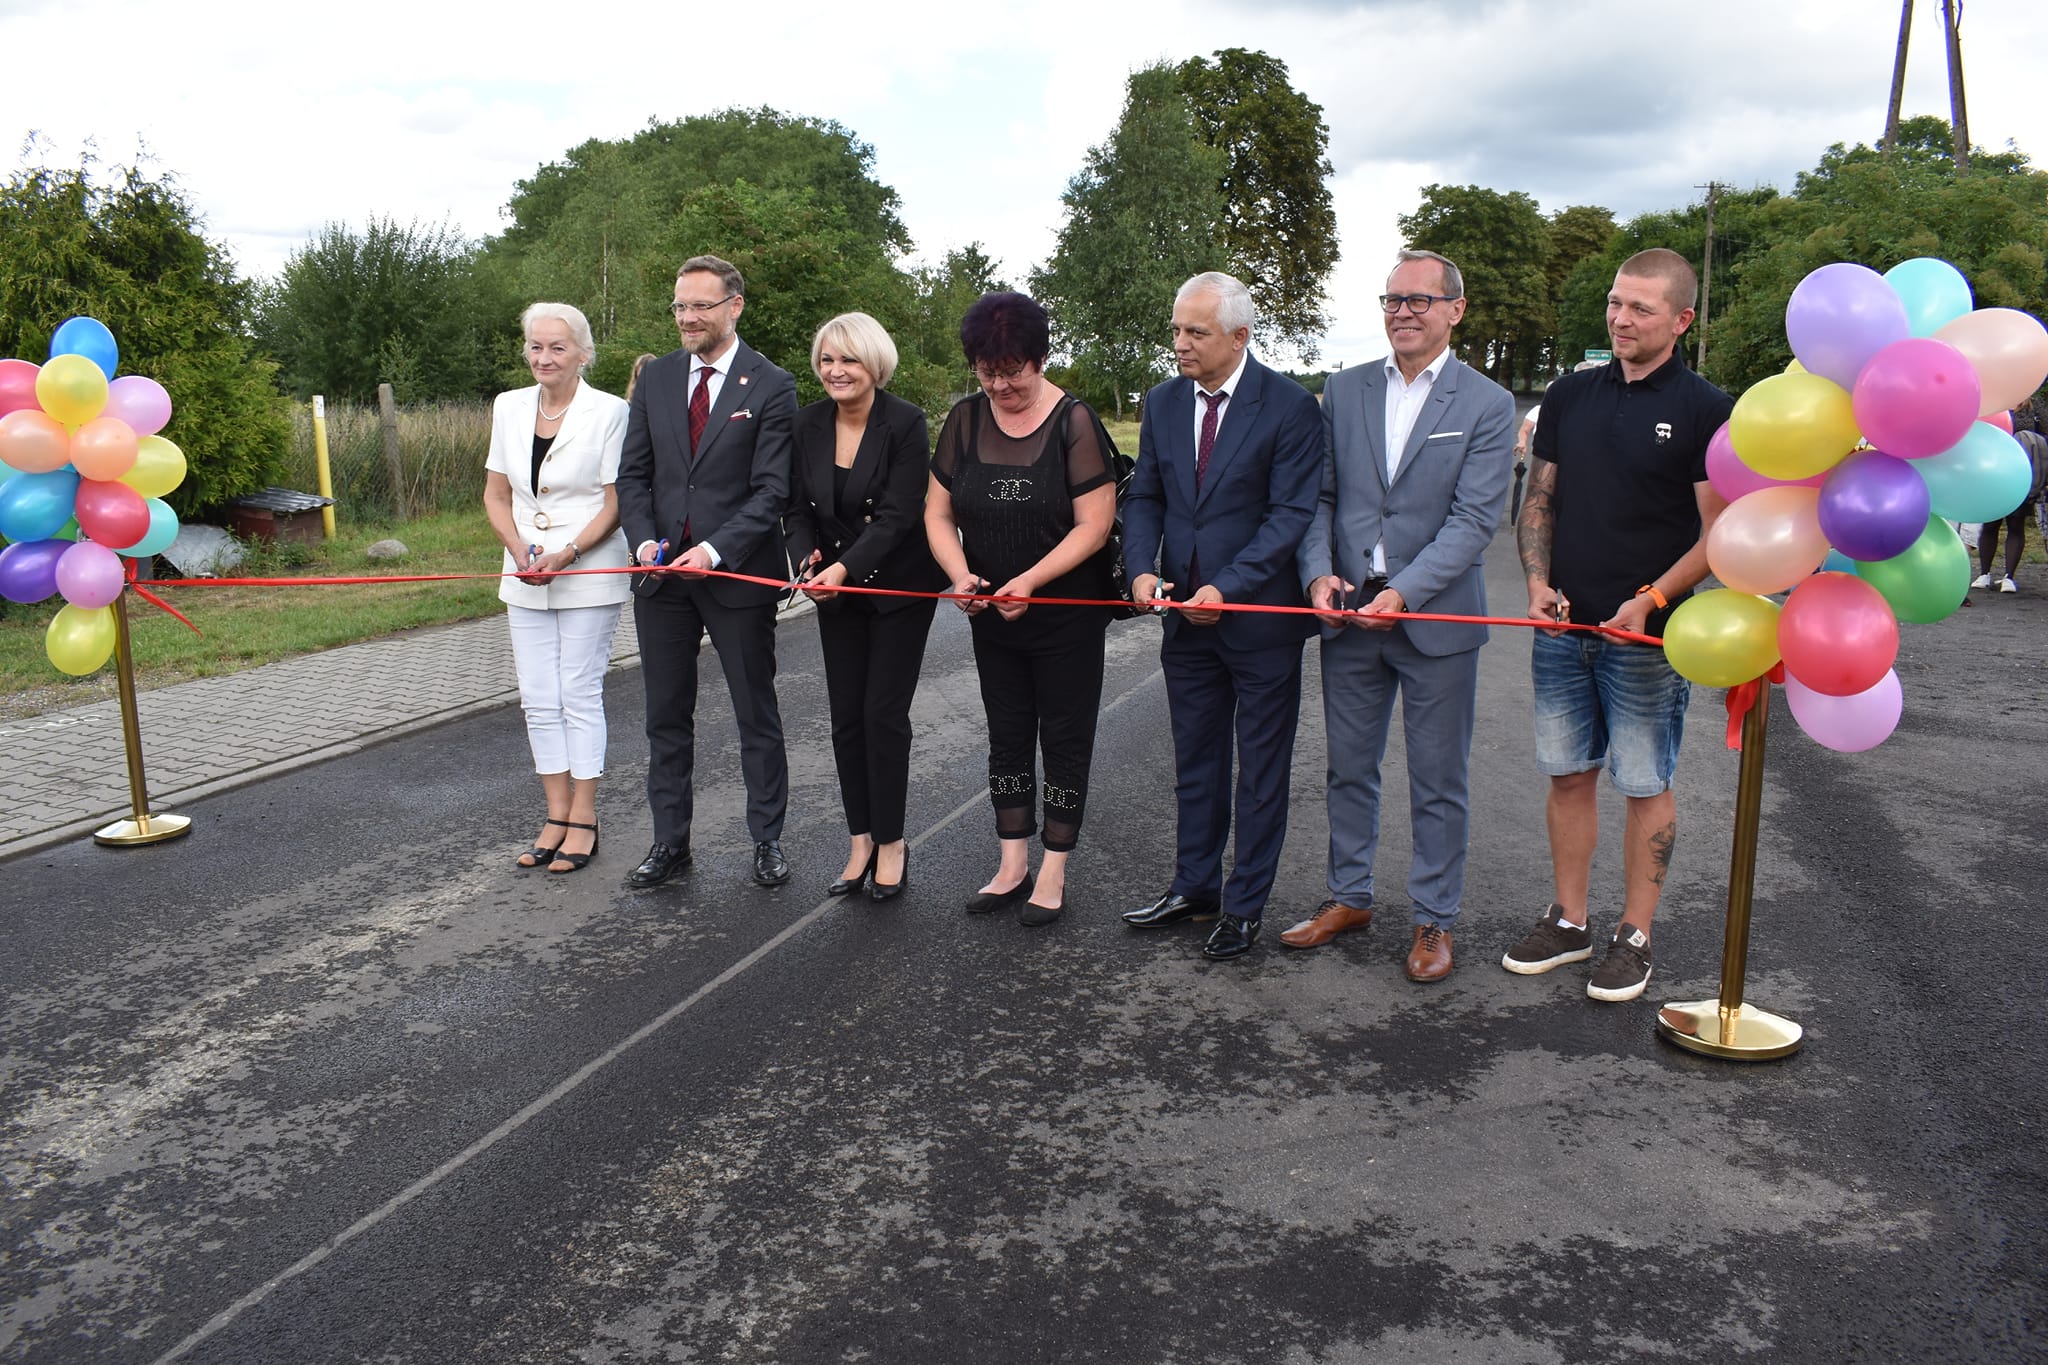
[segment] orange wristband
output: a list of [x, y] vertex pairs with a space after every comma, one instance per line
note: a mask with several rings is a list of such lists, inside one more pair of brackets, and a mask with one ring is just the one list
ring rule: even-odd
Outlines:
[[1665, 609], [1669, 605], [1664, 595], [1652, 585], [1644, 585], [1637, 590], [1637, 596], [1646, 594], [1650, 596], [1658, 609]]

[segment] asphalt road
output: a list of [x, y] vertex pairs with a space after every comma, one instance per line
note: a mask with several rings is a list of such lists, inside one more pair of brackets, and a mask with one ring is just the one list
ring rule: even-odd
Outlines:
[[[993, 864], [976, 688], [963, 622], [943, 607], [918, 702], [911, 889], [888, 907], [826, 901], [843, 850], [812, 625], [785, 625], [781, 696], [791, 735], [793, 884], [773, 893], [751, 886], [730, 714], [714, 671], [703, 692], [696, 869], [676, 887], [633, 894], [620, 881], [647, 843], [637, 673], [614, 676], [602, 854], [571, 878], [511, 869], [539, 811], [516, 710], [483, 716], [203, 802], [191, 838], [123, 853], [79, 844], [0, 866], [0, 1359], [44, 1361], [1228, 1362], [2043, 1359], [2043, 1047], [2032, 1007], [2044, 961], [2044, 581], [2032, 567], [2027, 589], [1906, 634], [1906, 723], [1869, 755], [1821, 751], [1774, 708], [1748, 996], [1806, 1025], [1806, 1050], [1774, 1064], [1718, 1063], [1656, 1039], [1655, 1005], [1716, 992], [1737, 758], [1722, 747], [1721, 695], [1698, 690], [1680, 774], [1681, 831], [1648, 996], [1628, 1006], [1589, 1002], [1582, 967], [1522, 979], [1496, 964], [1548, 899], [1541, 779], [1529, 763], [1526, 636], [1499, 631], [1484, 655], [1472, 864], [1453, 977], [1426, 989], [1401, 977], [1407, 835], [1398, 743], [1376, 926], [1309, 954], [1266, 940], [1248, 963], [1201, 963], [1199, 927], [1142, 937], [1115, 913], [1164, 889], [1172, 838], [1170, 754], [1151, 622], [1116, 626], [1091, 805], [1063, 922], [1043, 931], [958, 913]], [[1321, 728], [1312, 653], [1275, 931], [1322, 897]], [[1618, 798], [1603, 794], [1609, 828], [1594, 879], [1603, 932], [1618, 901]], [[1519, 601], [1507, 537], [1491, 555], [1497, 606]]]

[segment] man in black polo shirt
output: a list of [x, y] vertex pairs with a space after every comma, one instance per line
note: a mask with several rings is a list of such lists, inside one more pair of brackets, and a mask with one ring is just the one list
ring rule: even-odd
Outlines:
[[[1705, 448], [1734, 405], [1728, 395], [1687, 369], [1676, 346], [1694, 316], [1698, 280], [1683, 256], [1653, 248], [1624, 262], [1608, 295], [1607, 320], [1615, 358], [1610, 364], [1562, 377], [1545, 393], [1517, 535], [1533, 619], [1592, 623], [1658, 636], [1670, 611], [1707, 573], [1705, 534], [1725, 505], [1707, 481]], [[1587, 892], [1598, 831], [1597, 779], [1603, 767], [1627, 802], [1622, 920], [1586, 989], [1593, 999], [1621, 1002], [1641, 996], [1651, 973], [1650, 930], [1676, 839], [1676, 805], [1671, 789], [1690, 686], [1669, 667], [1661, 649], [1583, 631], [1537, 631], [1532, 656], [1538, 762], [1551, 777], [1547, 809], [1555, 897], [1538, 926], [1502, 959], [1509, 971], [1534, 975], [1593, 956]]]

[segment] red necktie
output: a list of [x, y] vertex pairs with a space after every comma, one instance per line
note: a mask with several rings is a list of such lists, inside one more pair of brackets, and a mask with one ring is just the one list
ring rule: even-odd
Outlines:
[[1201, 395], [1208, 406], [1203, 418], [1198, 448], [1198, 455], [1195, 473], [1197, 489], [1202, 485], [1214, 446], [1219, 422], [1219, 407], [1228, 396], [1225, 391]]
[[699, 448], [700, 440], [708, 419], [710, 405], [709, 392], [709, 380], [714, 368], [706, 364], [697, 370], [698, 381], [691, 398], [688, 410], [688, 422], [690, 449], [693, 458]]

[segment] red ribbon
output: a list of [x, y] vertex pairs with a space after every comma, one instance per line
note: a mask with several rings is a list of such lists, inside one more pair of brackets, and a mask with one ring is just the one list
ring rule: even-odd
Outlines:
[[140, 584], [137, 569], [137, 560], [124, 558], [124, 572], [127, 583], [142, 599], [178, 620], [194, 633], [203, 637], [203, 633], [187, 617]]
[[1783, 662], [1772, 666], [1765, 674], [1729, 689], [1725, 694], [1724, 703], [1728, 716], [1725, 738], [1726, 747], [1739, 752], [1742, 748], [1742, 727], [1747, 714], [1758, 703], [1763, 687], [1772, 683], [1783, 684], [1785, 677]]

